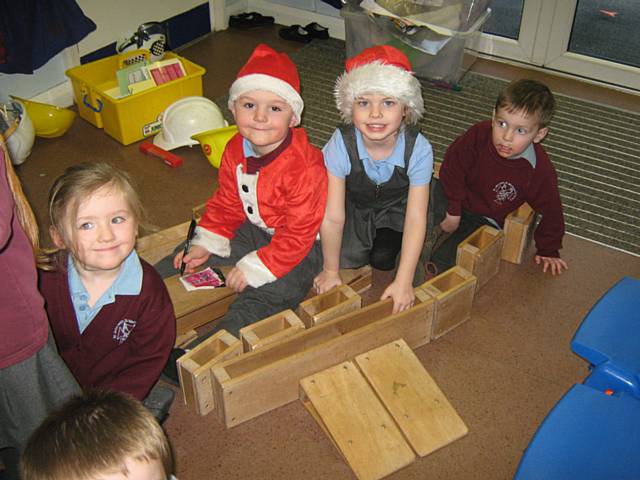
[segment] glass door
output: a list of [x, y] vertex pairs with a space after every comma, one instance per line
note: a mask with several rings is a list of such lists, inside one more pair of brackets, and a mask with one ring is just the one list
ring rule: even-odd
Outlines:
[[489, 55], [500, 57], [623, 87], [640, 90], [640, 1], [634, 0], [492, 0], [493, 13], [485, 25], [479, 47], [480, 51]]

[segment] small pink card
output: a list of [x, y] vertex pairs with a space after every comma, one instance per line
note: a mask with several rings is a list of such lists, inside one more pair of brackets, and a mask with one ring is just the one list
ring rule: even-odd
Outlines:
[[225, 286], [224, 277], [220, 271], [214, 271], [211, 267], [207, 267], [206, 269], [180, 277], [180, 280], [187, 291], [191, 291], [205, 289], [212, 289]]

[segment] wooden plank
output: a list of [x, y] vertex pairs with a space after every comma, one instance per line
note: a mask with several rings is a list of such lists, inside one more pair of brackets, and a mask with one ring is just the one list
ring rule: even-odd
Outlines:
[[400, 339], [391, 343], [357, 356], [355, 361], [365, 377], [402, 431], [416, 453], [423, 457], [459, 439], [468, 433], [468, 429], [462, 420], [436, 383], [404, 340]]
[[177, 347], [181, 347], [189, 343], [194, 340], [197, 336], [197, 332], [194, 330], [190, 330], [178, 336], [177, 335], [176, 340], [174, 346]]
[[213, 384], [217, 402], [222, 408], [219, 418], [227, 427], [231, 427], [297, 399], [300, 379], [398, 338], [404, 338], [411, 347], [415, 348], [428, 342], [434, 309], [434, 299], [421, 289], [416, 289], [416, 305], [411, 309], [392, 315], [393, 304], [390, 299], [375, 303], [296, 334], [272, 344], [217, 365], [213, 370]]
[[362, 303], [361, 297], [357, 294], [348, 285], [342, 284], [322, 294], [313, 297], [301, 303], [296, 310], [298, 316], [308, 328], [323, 323], [347, 313], [356, 310], [360, 308]]
[[312, 415], [319, 421], [356, 475], [359, 480], [375, 480], [380, 479], [412, 463], [416, 457], [400, 430], [365, 379], [352, 362], [345, 362], [301, 380], [300, 385], [300, 396], [307, 409], [316, 411]]
[[477, 281], [476, 277], [461, 267], [455, 266], [421, 285], [422, 289], [435, 299], [434, 315], [432, 326], [431, 339], [436, 339], [470, 318]]
[[457, 246], [457, 264], [477, 277], [476, 292], [500, 271], [501, 256], [504, 240], [504, 233], [497, 229], [484, 224]]
[[535, 213], [527, 203], [524, 204], [505, 218], [504, 227], [504, 231], [505, 237], [502, 254], [502, 259], [511, 263], [520, 264], [523, 260], [524, 254], [532, 238], [535, 224]]
[[304, 329], [305, 325], [293, 311], [289, 309], [240, 329], [239, 332], [243, 345], [244, 352], [248, 352], [275, 342], [281, 339], [295, 334], [299, 331]]
[[156, 263], [172, 253], [177, 246], [182, 242], [186, 240], [187, 233], [190, 222], [186, 222], [137, 239], [136, 250], [138, 255], [152, 265]]
[[367, 266], [361, 267], [358, 271], [359, 275], [352, 280], [346, 283], [350, 286], [353, 291], [360, 295], [366, 291], [371, 288], [372, 282], [372, 269], [368, 264]]
[[211, 368], [218, 363], [236, 356], [243, 352], [240, 340], [224, 330], [220, 330], [177, 360], [179, 378], [185, 404], [191, 409], [200, 415], [204, 415], [215, 409], [215, 402], [211, 380]]

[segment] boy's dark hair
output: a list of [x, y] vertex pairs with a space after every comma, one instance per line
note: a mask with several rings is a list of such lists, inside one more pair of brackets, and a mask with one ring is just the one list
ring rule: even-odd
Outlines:
[[521, 111], [528, 115], [537, 114], [539, 119], [539, 124], [541, 128], [546, 127], [550, 124], [555, 108], [555, 102], [553, 94], [547, 86], [540, 82], [534, 80], [524, 79], [519, 79], [511, 82], [504, 88], [498, 97], [494, 109], [505, 108], [510, 112], [517, 111]]
[[21, 458], [22, 480], [85, 480], [109, 473], [127, 473], [124, 460], [131, 459], [142, 461], [160, 460], [167, 477], [173, 472], [173, 459], [171, 449], [163, 430], [150, 412], [137, 400], [125, 393], [112, 391], [93, 391], [74, 397], [57, 410], [51, 413], [29, 439]]

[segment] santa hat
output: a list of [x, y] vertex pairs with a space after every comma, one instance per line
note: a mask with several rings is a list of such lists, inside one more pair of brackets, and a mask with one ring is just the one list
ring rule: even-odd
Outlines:
[[412, 74], [412, 66], [406, 55], [396, 48], [385, 45], [380, 45], [365, 49], [359, 54], [347, 60], [345, 66], [346, 72], [337, 79], [334, 91], [337, 107], [341, 114], [343, 121], [348, 124], [352, 122], [353, 103], [359, 96], [369, 93], [377, 93], [398, 99], [407, 109], [405, 120], [410, 124], [415, 124], [424, 112], [424, 105], [419, 80]]
[[299, 124], [304, 104], [300, 94], [300, 81], [296, 66], [286, 54], [277, 52], [265, 44], [259, 44], [255, 49], [244, 66], [240, 70], [236, 79], [230, 87], [228, 105], [231, 110], [236, 99], [249, 91], [259, 90], [271, 92], [283, 98], [291, 106], [297, 121], [295, 125]]

